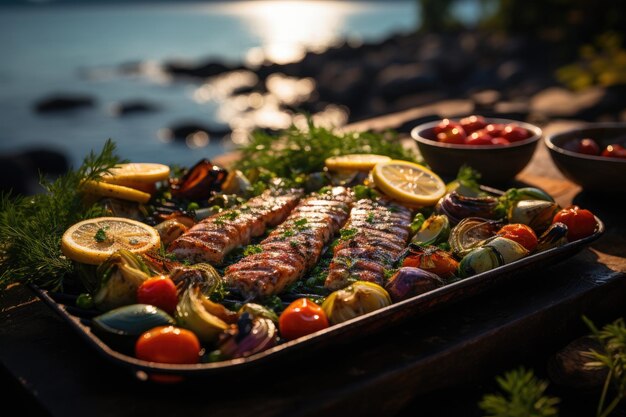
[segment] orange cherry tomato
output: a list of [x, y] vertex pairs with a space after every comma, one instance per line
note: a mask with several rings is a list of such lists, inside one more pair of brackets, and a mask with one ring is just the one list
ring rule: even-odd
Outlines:
[[187, 330], [172, 326], [159, 326], [148, 331], [142, 334], [137, 341], [135, 347], [135, 356], [139, 359], [154, 362], [176, 364], [191, 364], [198, 363], [201, 349], [199, 341], [195, 334]]
[[514, 241], [518, 243], [529, 251], [531, 252], [535, 249], [538, 244], [538, 239], [534, 231], [528, 226], [524, 224], [507, 224], [500, 229], [496, 234]]
[[595, 232], [596, 226], [595, 216], [588, 210], [579, 208], [578, 206], [573, 205], [558, 211], [553, 220], [553, 223], [560, 222], [565, 224], [568, 228], [567, 239], [571, 241], [577, 240], [591, 235]]
[[295, 339], [329, 327], [328, 319], [323, 309], [312, 301], [306, 298], [300, 298], [291, 303], [283, 312], [279, 318], [279, 328], [282, 338], [290, 340]]
[[176, 286], [170, 278], [163, 276], [149, 278], [141, 284], [137, 291], [137, 297], [138, 303], [153, 305], [171, 314], [174, 313], [176, 306], [178, 302], [178, 298]]
[[459, 264], [450, 253], [433, 246], [422, 248], [410, 248], [409, 252], [403, 261], [402, 267], [413, 267], [422, 269], [435, 274], [441, 278], [446, 279], [453, 277], [458, 269]]

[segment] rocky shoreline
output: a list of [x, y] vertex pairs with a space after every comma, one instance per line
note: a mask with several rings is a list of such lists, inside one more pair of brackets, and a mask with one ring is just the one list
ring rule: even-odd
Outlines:
[[[243, 63], [229, 63], [214, 59], [195, 62], [165, 61], [156, 66], [137, 63], [120, 65], [116, 70], [118, 74], [149, 77], [155, 74], [172, 82], [183, 81], [198, 86], [193, 96], [199, 103], [216, 101], [229, 122], [227, 126], [217, 126], [206, 121], [178, 120], [163, 128], [160, 134], [162, 140], [183, 143], [200, 135], [204, 138], [228, 138], [239, 144], [251, 129], [277, 130], [290, 124], [304, 121], [302, 113], [310, 115], [319, 123], [338, 127], [385, 114], [416, 108], [430, 109], [440, 103], [456, 99], [469, 100], [474, 111], [489, 116], [498, 116], [541, 123], [560, 118], [593, 122], [626, 120], [626, 86], [596, 87], [575, 93], [563, 87], [555, 77], [556, 70], [576, 58], [562, 53], [558, 43], [540, 42], [529, 36], [510, 37], [470, 31], [445, 34], [397, 34], [377, 43], [357, 44], [346, 42], [333, 46], [322, 52], [307, 52], [300, 61], [284, 64], [267, 62], [256, 66]], [[47, 117], [74, 111], [92, 111], [99, 98], [87, 95], [59, 93], [33, 103], [33, 111]], [[162, 110], [161, 104], [138, 98], [114, 104], [111, 113], [119, 118], [129, 115], [136, 117]], [[426, 119], [437, 118], [438, 114], [426, 114]], [[465, 108], [458, 113], [467, 113]]]

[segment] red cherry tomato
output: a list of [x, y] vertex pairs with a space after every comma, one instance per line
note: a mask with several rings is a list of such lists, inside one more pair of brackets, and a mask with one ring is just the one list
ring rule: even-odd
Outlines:
[[492, 137], [484, 130], [480, 130], [473, 133], [467, 138], [465, 143], [469, 145], [492, 145]]
[[487, 124], [485, 120], [482, 116], [474, 115], [467, 117], [460, 120], [460, 124], [464, 129], [467, 134], [483, 129]]
[[[463, 129], [460, 123], [452, 121], [449, 119], [444, 119], [436, 125], [434, 128], [434, 132], [437, 136], [437, 134], [457, 128], [463, 130]], [[464, 130], [463, 133], [465, 133]]]
[[329, 326], [328, 320], [324, 311], [322, 308], [307, 298], [300, 298], [291, 303], [283, 312], [280, 316], [279, 321], [279, 328], [281, 336], [286, 339], [290, 340], [298, 338], [326, 328]]
[[176, 364], [189, 364], [198, 363], [201, 349], [199, 341], [195, 334], [190, 331], [172, 326], [161, 326], [150, 330], [142, 334], [137, 341], [135, 347], [135, 356], [139, 359], [154, 362]]
[[514, 142], [524, 140], [531, 136], [530, 132], [523, 128], [512, 124], [508, 124], [503, 130], [501, 136], [511, 142]]
[[526, 225], [522, 224], [507, 224], [500, 229], [497, 234], [514, 241], [518, 243], [529, 251], [533, 251], [538, 244], [538, 239], [533, 229]]
[[501, 145], [503, 146], [510, 145], [510, 141], [507, 140], [507, 139], [500, 137], [494, 137], [493, 139], [492, 137], [491, 144], [494, 145]]
[[578, 206], [573, 205], [558, 211], [553, 220], [553, 223], [560, 222], [565, 224], [568, 228], [567, 239], [571, 241], [577, 240], [593, 234], [596, 228], [596, 223], [594, 215], [588, 210], [579, 208]]
[[170, 314], [174, 312], [178, 302], [178, 298], [176, 286], [170, 278], [163, 276], [149, 278], [141, 284], [137, 291], [137, 299], [139, 303], [153, 305], [162, 309]]
[[442, 143], [461, 144], [465, 143], [466, 137], [464, 130], [460, 127], [455, 127], [451, 129], [443, 131], [437, 134], [437, 140]]
[[619, 158], [626, 158], [626, 148], [618, 144], [611, 144], [613, 145], [608, 145], [603, 151], [601, 155], [606, 157]]
[[501, 124], [488, 124], [485, 128], [486, 131], [493, 137], [501, 137], [503, 131], [505, 127], [505, 125]]
[[597, 143], [593, 139], [587, 138], [579, 140], [577, 148], [577, 152], [590, 155], [600, 155], [600, 149]]

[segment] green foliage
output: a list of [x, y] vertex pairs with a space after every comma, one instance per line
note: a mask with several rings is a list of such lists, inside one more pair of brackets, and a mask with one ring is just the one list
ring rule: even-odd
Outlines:
[[293, 126], [277, 135], [271, 135], [261, 131], [255, 132], [249, 144], [241, 148], [242, 155], [236, 167], [244, 172], [270, 168], [273, 175], [294, 181], [303, 174], [323, 171], [326, 158], [345, 154], [362, 153], [371, 153], [387, 155], [395, 159], [414, 160], [415, 156], [409, 151], [403, 148], [393, 135], [372, 133], [367, 132], [335, 133], [325, 128], [315, 126], [310, 122], [308, 130], [301, 130]]
[[580, 49], [580, 57], [579, 61], [560, 68], [557, 72], [557, 78], [565, 85], [574, 90], [581, 90], [595, 85], [606, 86], [621, 84], [626, 84], [626, 50], [622, 46], [622, 38], [618, 33], [608, 32], [597, 37], [596, 43], [583, 45]]
[[547, 382], [536, 378], [532, 370], [527, 370], [523, 368], [519, 368], [496, 378], [497, 383], [503, 392], [494, 394], [489, 394], [484, 396], [479, 404], [480, 408], [485, 412], [487, 417], [550, 417], [559, 415], [556, 406], [559, 402], [559, 398], [549, 397], [544, 394], [547, 387]]
[[2, 265], [0, 272], [0, 290], [13, 282], [34, 283], [45, 288], [58, 289], [62, 286], [64, 279], [75, 274], [75, 265], [60, 252], [61, 236], [67, 228], [78, 221], [103, 215], [103, 208], [96, 204], [86, 204], [79, 190], [81, 182], [85, 180], [98, 180], [103, 173], [122, 162], [115, 154], [115, 144], [108, 139], [99, 155], [91, 152], [77, 171], [73, 170], [51, 182], [41, 178], [41, 184], [46, 192], [32, 196], [15, 196], [4, 194], [0, 195], [0, 258]]
[[[606, 368], [608, 373], [599, 402], [596, 415], [598, 417], [606, 417], [614, 410], [625, 395], [626, 385], [626, 327], [623, 317], [611, 323], [606, 325], [600, 330], [587, 318], [583, 316], [583, 319], [591, 330], [594, 337], [603, 345], [603, 352], [592, 350], [584, 354], [592, 360], [585, 365], [591, 368]], [[611, 384], [615, 391], [615, 396], [609, 404], [606, 404], [608, 392]]]

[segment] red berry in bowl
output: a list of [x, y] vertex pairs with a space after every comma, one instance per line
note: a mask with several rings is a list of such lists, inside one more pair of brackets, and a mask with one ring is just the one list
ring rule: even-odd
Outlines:
[[[434, 133], [437, 135], [444, 132], [449, 131], [455, 128], [457, 128], [463, 131], [463, 127], [457, 122], [452, 121], [449, 119], [443, 119], [438, 125], [434, 127]], [[463, 133], [465, 133], [464, 130]]]
[[510, 141], [502, 137], [494, 137], [496, 138], [492, 138], [491, 143], [493, 145], [504, 145], [502, 146], [510, 145]]
[[520, 141], [527, 139], [531, 136], [529, 132], [525, 129], [515, 125], [509, 123], [503, 130], [501, 136], [511, 142], [515, 142]]
[[469, 145], [492, 145], [492, 138], [487, 132], [483, 130], [478, 131], [473, 133], [467, 138], [465, 143]]
[[501, 124], [488, 124], [485, 128], [486, 131], [493, 137], [502, 137], [502, 133], [505, 127], [505, 125]]
[[592, 139], [588, 138], [583, 138], [578, 143], [577, 152], [590, 155], [600, 155], [600, 148], [598, 144]]
[[626, 148], [618, 144], [612, 144], [610, 145], [609, 145], [603, 150], [601, 155], [606, 157], [617, 158], [626, 158]]
[[465, 143], [466, 137], [464, 130], [460, 127], [456, 127], [451, 129], [443, 131], [437, 134], [437, 141], [444, 143], [457, 144], [461, 144]]
[[485, 120], [482, 116], [474, 115], [467, 117], [460, 120], [460, 124], [464, 129], [467, 134], [473, 133], [474, 132], [483, 129], [487, 124]]

